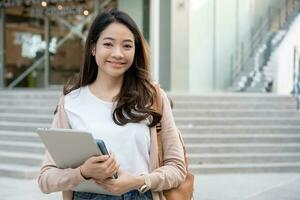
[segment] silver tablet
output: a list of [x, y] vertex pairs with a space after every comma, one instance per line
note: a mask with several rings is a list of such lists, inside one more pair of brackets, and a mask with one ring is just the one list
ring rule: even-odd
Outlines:
[[[58, 168], [77, 168], [82, 164], [89, 158], [93, 156], [101, 155], [101, 153], [92, 134], [87, 132], [69, 129], [45, 129], [39, 128], [37, 131], [38, 134], [51, 156]], [[82, 183], [73, 189], [75, 191], [90, 192], [104, 194], [112, 194], [106, 191], [102, 188], [97, 185], [93, 180], [87, 180]]]
[[79, 166], [85, 162], [89, 158], [93, 156], [102, 155], [91, 133], [76, 130], [68, 129], [38, 129], [37, 132], [56, 164], [60, 168], [75, 168]]

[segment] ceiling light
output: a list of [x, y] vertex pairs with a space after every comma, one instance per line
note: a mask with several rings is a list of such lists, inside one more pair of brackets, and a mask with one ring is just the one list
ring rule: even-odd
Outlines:
[[83, 13], [85, 16], [89, 15], [89, 11], [88, 10], [84, 10]]
[[46, 1], [42, 1], [41, 4], [42, 7], [46, 7], [47, 6], [47, 2]]

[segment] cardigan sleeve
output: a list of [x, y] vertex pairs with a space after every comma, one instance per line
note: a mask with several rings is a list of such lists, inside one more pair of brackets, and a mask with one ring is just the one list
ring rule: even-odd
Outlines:
[[[45, 156], [45, 157], [40, 170], [38, 178], [38, 184], [40, 188], [43, 193], [48, 193], [60, 191], [66, 191], [70, 190], [78, 185], [85, 180], [82, 176], [80, 172], [80, 167], [74, 169], [72, 168], [61, 169], [57, 167], [51, 156], [47, 150]], [[51, 128], [70, 128], [68, 121], [67, 116], [64, 109], [64, 96], [62, 96], [59, 102], [57, 107], [57, 111], [54, 117]]]
[[156, 169], [150, 173], [144, 175], [145, 179], [145, 182], [152, 191], [160, 191], [165, 190], [179, 186], [179, 184], [183, 182], [185, 178], [187, 172], [186, 172], [183, 149], [177, 131], [169, 101], [165, 92], [161, 90], [162, 101], [162, 105], [163, 109], [162, 108], [161, 130], [159, 134], [162, 134], [163, 158], [163, 166]]

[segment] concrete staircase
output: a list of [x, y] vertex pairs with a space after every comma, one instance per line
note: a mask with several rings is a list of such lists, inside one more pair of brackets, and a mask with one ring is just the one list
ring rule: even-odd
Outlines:
[[5, 91], [0, 91], [0, 161], [0, 176], [23, 178], [35, 178], [43, 159], [45, 149], [39, 138], [35, 132], [37, 127], [50, 127], [51, 122], [53, 117], [53, 113], [59, 97], [59, 92], [55, 90], [44, 91], [40, 90], [21, 90]]
[[176, 123], [181, 130], [184, 138], [189, 155], [190, 169], [196, 173], [233, 173], [264, 172], [300, 172], [300, 112], [296, 111], [296, 103], [292, 96], [281, 96], [270, 94], [225, 94], [221, 95], [184, 96], [174, 95], [173, 97], [175, 102], [174, 113]]
[[[292, 96], [280, 96], [269, 94], [216, 94], [214, 95], [170, 95], [174, 101], [174, 114], [177, 126], [182, 130], [183, 135], [189, 155], [190, 167], [194, 173], [231, 173], [260, 172], [300, 172], [300, 114], [295, 109], [296, 103]], [[44, 148], [35, 132], [37, 127], [50, 127], [54, 109], [59, 97], [59, 91], [23, 90], [15, 90], [11, 91], [0, 91], [0, 176], [24, 178], [35, 178], [43, 158]]]

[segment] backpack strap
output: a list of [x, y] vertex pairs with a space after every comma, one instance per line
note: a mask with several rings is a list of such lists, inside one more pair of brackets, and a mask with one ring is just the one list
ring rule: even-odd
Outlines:
[[[160, 132], [158, 135], [158, 133], [161, 129], [161, 123], [158, 123], [156, 126], [157, 138], [158, 150], [158, 154], [159, 166], [163, 166], [163, 150], [162, 137]], [[154, 107], [158, 112], [162, 114], [162, 99], [160, 91], [160, 86], [159, 84], [155, 84], [154, 86], [156, 91], [156, 99], [154, 102]], [[180, 139], [181, 144], [184, 152], [184, 156], [186, 168], [188, 171], [188, 161], [187, 157], [186, 150], [182, 136], [180, 131], [176, 126], [176, 130]]]
[[[156, 126], [157, 141], [158, 149], [158, 156], [159, 166], [163, 166], [163, 152], [162, 141], [161, 134], [158, 134], [159, 131], [160, 133], [161, 127], [161, 123], [159, 122]], [[153, 103], [153, 106], [157, 112], [158, 111], [161, 115], [162, 113], [162, 98], [160, 92], [160, 86], [159, 84], [155, 84], [154, 86], [156, 91], [156, 94], [155, 99]]]
[[161, 114], [162, 114], [162, 99], [160, 91], [160, 86], [159, 84], [155, 84], [154, 87], [155, 87], [156, 95], [157, 96], [154, 96], [155, 100], [154, 98], [153, 106], [156, 111]]
[[187, 155], [185, 146], [183, 138], [180, 130], [176, 127], [177, 128], [177, 132], [179, 136], [183, 149], [184, 153], [184, 157], [185, 161], [186, 169], [188, 172], [188, 156]]

